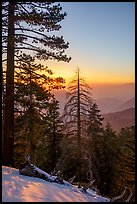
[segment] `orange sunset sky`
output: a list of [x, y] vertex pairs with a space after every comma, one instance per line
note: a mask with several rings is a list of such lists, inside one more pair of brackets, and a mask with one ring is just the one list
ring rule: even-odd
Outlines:
[[49, 61], [41, 62], [50, 68], [55, 74], [54, 76], [61, 76], [66, 79], [66, 86], [72, 78], [77, 67], [79, 67], [81, 76], [84, 77], [89, 85], [98, 84], [116, 84], [135, 83], [135, 3], [133, 2], [59, 2], [62, 7], [62, 12], [66, 12], [68, 14], [65, 18], [61, 23], [62, 28], [54, 34], [58, 36], [62, 35], [65, 41], [65, 42], [69, 42], [69, 47], [66, 51], [67, 56], [73, 58], [69, 63], [65, 62]]

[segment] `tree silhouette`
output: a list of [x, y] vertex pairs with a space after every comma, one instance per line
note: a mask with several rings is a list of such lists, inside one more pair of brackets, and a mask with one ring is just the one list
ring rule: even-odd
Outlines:
[[[113, 182], [113, 187], [111, 191], [111, 194], [115, 195], [114, 196], [118, 194], [122, 191], [124, 186], [131, 190], [132, 192], [131, 202], [135, 202], [135, 126], [130, 126], [132, 127], [121, 128], [121, 129], [118, 135], [117, 142], [117, 149], [118, 153], [116, 158], [115, 167], [115, 172]], [[124, 202], [124, 197], [122, 201]]]
[[62, 61], [69, 62], [71, 58], [68, 58], [64, 53], [68, 47], [68, 43], [65, 43], [63, 37], [52, 36], [48, 36], [49, 31], [58, 31], [62, 26], [58, 23], [63, 20], [67, 13], [61, 13], [62, 7], [59, 5], [61, 4], [55, 5], [51, 2], [2, 2], [2, 44], [3, 62], [5, 67], [2, 69], [6, 69], [6, 92], [4, 101], [5, 103], [4, 115], [3, 150], [3, 164], [13, 166], [13, 154], [14, 132], [14, 76], [16, 63], [20, 61], [20, 57], [23, 57], [23, 52], [30, 51], [34, 58], [47, 60], [50, 59], [50, 60], [54, 59], [58, 61]]
[[[64, 139], [62, 141], [62, 146], [63, 150], [62, 153], [62, 157], [65, 163], [65, 157], [71, 157], [72, 161], [71, 166], [73, 166], [72, 163], [75, 165], [74, 170], [76, 167], [77, 177], [81, 181], [81, 173], [80, 172], [82, 167], [82, 163], [84, 160], [84, 158], [82, 162], [82, 156], [83, 158], [85, 154], [85, 152], [83, 147], [86, 142], [87, 131], [88, 119], [90, 107], [93, 103], [93, 100], [91, 96], [91, 89], [87, 84], [84, 79], [79, 76], [79, 69], [77, 69], [76, 74], [76, 75], [69, 85], [68, 88], [67, 97], [67, 101], [64, 108], [64, 112], [62, 117], [63, 119], [64, 125], [64, 129], [63, 131], [65, 135]], [[72, 176], [74, 175], [69, 175]]]
[[91, 155], [91, 160], [92, 158], [91, 164], [92, 162], [92, 167], [93, 175], [96, 181], [96, 184], [98, 184], [100, 180], [99, 170], [102, 154], [103, 140], [103, 129], [102, 122], [104, 118], [101, 116], [100, 111], [96, 103], [92, 103], [94, 104], [90, 107], [89, 114], [89, 119], [87, 131], [88, 138], [87, 143], [87, 149]]

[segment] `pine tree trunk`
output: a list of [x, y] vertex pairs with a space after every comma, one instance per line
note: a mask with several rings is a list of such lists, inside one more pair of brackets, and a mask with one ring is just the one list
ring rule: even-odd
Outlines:
[[3, 151], [4, 137], [4, 121], [5, 115], [4, 117], [5, 113], [5, 87], [4, 80], [3, 71], [3, 67], [2, 70], [2, 153], [3, 155]]
[[30, 103], [30, 108], [29, 106], [30, 110], [29, 123], [29, 144], [30, 158], [30, 162], [33, 164], [35, 164], [36, 160], [36, 147], [34, 137], [34, 130], [33, 132], [34, 127], [35, 123], [34, 125], [33, 117], [34, 111], [33, 113], [33, 108], [32, 101], [33, 103], [32, 93], [33, 95], [32, 90], [32, 71], [30, 65], [29, 67], [30, 71], [29, 75], [30, 74], [29, 84], [30, 90], [29, 89], [30, 93], [29, 97]]
[[78, 97], [77, 112], [77, 135], [78, 149], [80, 153], [81, 151], [81, 130], [80, 115], [80, 94], [79, 79], [79, 68], [78, 70]]
[[36, 146], [34, 136], [35, 138], [35, 134], [34, 129], [33, 131], [35, 125], [33, 119], [33, 113], [34, 115], [33, 111], [32, 104], [30, 104], [30, 108], [29, 123], [29, 148], [30, 162], [33, 164], [37, 163], [36, 162]]
[[52, 164], [52, 169], [53, 171], [56, 165], [56, 135], [55, 124], [55, 120], [53, 123], [53, 149], [52, 147], [53, 151], [52, 149], [53, 153]]
[[79, 68], [78, 70], [78, 94], [77, 92], [78, 96], [78, 100], [77, 103], [78, 101], [77, 106], [77, 136], [78, 150], [78, 158], [77, 158], [79, 166], [78, 169], [79, 167], [77, 178], [78, 176], [79, 183], [81, 180], [81, 128], [80, 113], [80, 91], [79, 76]]
[[3, 165], [12, 166], [13, 166], [13, 161], [14, 143], [14, 11], [15, 3], [13, 2], [9, 2], [9, 8], [8, 27], [8, 36], [7, 55], [7, 63], [6, 82], [6, 87], [5, 106], [5, 110], [4, 117], [5, 115], [4, 122], [4, 132], [3, 151]]

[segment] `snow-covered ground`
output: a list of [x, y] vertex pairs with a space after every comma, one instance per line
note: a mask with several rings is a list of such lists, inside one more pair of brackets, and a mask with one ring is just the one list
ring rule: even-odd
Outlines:
[[93, 191], [89, 189], [88, 188], [87, 193], [84, 193], [80, 191], [82, 190], [76, 187], [77, 186], [72, 185], [67, 182], [64, 183], [66, 184], [60, 184], [52, 182], [50, 182], [37, 178], [26, 176], [20, 174], [18, 169], [17, 169], [4, 166], [2, 168], [2, 202], [109, 202], [109, 199], [103, 197], [98, 195]]

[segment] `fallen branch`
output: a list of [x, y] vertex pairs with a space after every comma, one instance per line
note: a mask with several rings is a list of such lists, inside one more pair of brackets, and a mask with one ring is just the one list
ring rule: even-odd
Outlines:
[[73, 177], [68, 180], [68, 182], [72, 184], [72, 183], [76, 177], [76, 175], [73, 176]]
[[110, 199], [110, 202], [113, 202], [117, 200], [122, 198], [124, 195], [126, 191], [127, 187], [125, 187], [124, 191], [119, 195]]
[[57, 172], [56, 176], [51, 175], [47, 173], [35, 166], [29, 162], [29, 158], [19, 169], [20, 174], [23, 175], [27, 176], [40, 178], [47, 181], [51, 182], [55, 182], [60, 184], [64, 184], [64, 182], [61, 175], [60, 176], [60, 172]]
[[127, 189], [129, 189], [130, 193], [124, 202], [129, 202], [133, 194], [133, 193], [130, 188], [126, 187], [125, 187], [124, 191], [119, 195], [110, 199], [110, 202], [113, 202], [117, 200], [122, 198], [124, 195]]
[[130, 193], [126, 200], [125, 201], [125, 202], [129, 202], [133, 194], [134, 193], [130, 190], [132, 189], [129, 189]]

